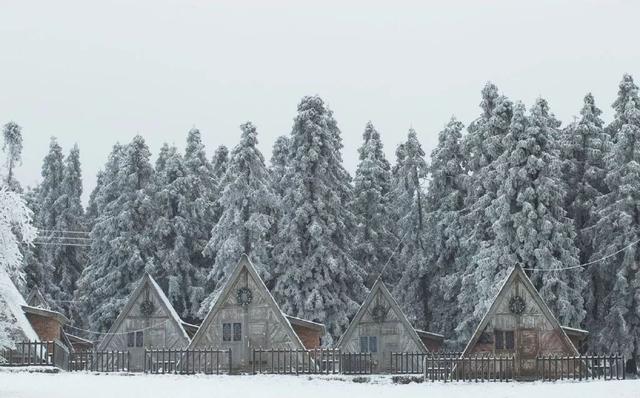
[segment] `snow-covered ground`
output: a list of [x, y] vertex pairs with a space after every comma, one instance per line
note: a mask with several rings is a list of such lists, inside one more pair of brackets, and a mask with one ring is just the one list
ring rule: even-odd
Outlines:
[[6, 373], [0, 373], [0, 397], [5, 398], [113, 398], [138, 398], [221, 397], [240, 398], [244, 397], [277, 398], [297, 397], [304, 398], [371, 398], [384, 397], [403, 398], [414, 397], [481, 398], [485, 397], [496, 398], [510, 397], [527, 398], [577, 397], [582, 398], [598, 397], [635, 398], [640, 397], [640, 380], [542, 383], [458, 383], [450, 384], [430, 383], [399, 385], [391, 384], [388, 378], [380, 378], [364, 384], [356, 383], [345, 377], [326, 379], [289, 376], [216, 376], [120, 375], [96, 375], [76, 373], [48, 374], [22, 373]]

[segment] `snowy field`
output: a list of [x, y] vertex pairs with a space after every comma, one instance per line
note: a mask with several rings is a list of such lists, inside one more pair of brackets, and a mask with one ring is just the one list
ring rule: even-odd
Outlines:
[[577, 397], [582, 398], [599, 397], [640, 398], [640, 380], [599, 382], [517, 383], [458, 383], [450, 384], [430, 383], [399, 385], [391, 384], [388, 378], [375, 379], [370, 383], [363, 384], [355, 383], [345, 377], [329, 379], [310, 379], [306, 377], [284, 376], [224, 376], [112, 375], [96, 375], [75, 373], [59, 374], [33, 374], [21, 373], [0, 373], [0, 398], [113, 398], [143, 398], [147, 397], [160, 398], [221, 397], [238, 398], [242, 397], [279, 398], [295, 397], [306, 398], [371, 398], [384, 397], [403, 398], [414, 397], [481, 398], [485, 397], [496, 398], [510, 397], [525, 398]]

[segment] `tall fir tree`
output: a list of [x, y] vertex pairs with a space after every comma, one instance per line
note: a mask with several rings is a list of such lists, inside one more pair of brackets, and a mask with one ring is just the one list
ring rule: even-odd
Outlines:
[[283, 181], [288, 166], [290, 153], [290, 139], [286, 136], [280, 136], [275, 140], [272, 150], [272, 155], [270, 161], [270, 173], [272, 177], [274, 190], [278, 197], [282, 198], [286, 189], [287, 188], [283, 185]]
[[615, 112], [614, 121], [607, 128], [615, 140], [611, 154], [607, 159], [607, 174], [605, 179], [609, 192], [598, 200], [598, 220], [594, 241], [594, 252], [589, 270], [591, 275], [595, 275], [602, 291], [607, 292], [592, 310], [595, 348], [622, 353], [633, 360], [636, 367], [640, 357], [640, 259], [640, 251], [637, 244], [640, 239], [640, 223], [638, 207], [640, 200], [640, 174], [638, 166], [640, 162], [640, 100], [637, 86], [630, 75], [624, 75], [619, 87], [618, 97], [613, 105]]
[[36, 263], [27, 269], [35, 273], [29, 277], [36, 283], [28, 288], [37, 287], [54, 308], [60, 310], [60, 306], [56, 299], [61, 296], [61, 287], [57, 284], [54, 276], [58, 265], [61, 246], [60, 218], [64, 210], [59, 200], [64, 193], [63, 189], [64, 169], [64, 158], [62, 149], [53, 136], [50, 141], [49, 150], [43, 161], [41, 172], [42, 180], [39, 185], [38, 190], [37, 205], [38, 211], [34, 222], [40, 233], [39, 240], [42, 245], [38, 251], [38, 259], [33, 259]]
[[385, 156], [380, 135], [371, 122], [368, 122], [363, 133], [363, 143], [359, 150], [359, 160], [354, 181], [354, 193], [351, 208], [355, 216], [356, 224], [353, 255], [355, 260], [366, 272], [366, 284], [370, 288], [385, 266], [395, 269], [397, 265], [392, 257], [393, 252], [398, 243], [398, 239], [394, 234], [390, 204], [391, 194], [391, 167]]
[[427, 200], [429, 208], [426, 225], [426, 235], [429, 249], [425, 260], [432, 269], [431, 282], [426, 305], [430, 309], [431, 319], [428, 329], [445, 335], [449, 340], [455, 340], [454, 331], [460, 316], [458, 305], [445, 303], [454, 303], [460, 293], [461, 285], [461, 275], [467, 264], [461, 261], [462, 215], [464, 208], [466, 168], [466, 161], [462, 147], [462, 132], [464, 125], [453, 117], [440, 133], [438, 145], [431, 154], [430, 172], [431, 176], [427, 192]]
[[349, 176], [342, 163], [342, 142], [339, 129], [332, 113], [318, 96], [307, 96], [300, 102], [290, 138], [291, 146], [290, 164], [283, 179], [287, 188], [283, 201], [284, 215], [280, 222], [274, 254], [275, 275], [277, 279], [273, 291], [284, 312], [291, 315], [324, 322], [328, 327], [328, 344], [345, 330], [351, 317], [357, 311], [366, 291], [363, 282], [363, 271], [351, 256], [353, 216], [348, 207], [352, 193]]
[[227, 147], [221, 144], [215, 151], [212, 160], [212, 165], [214, 176], [217, 180], [221, 180], [223, 177], [227, 169], [229, 160], [229, 152]]
[[59, 212], [56, 218], [55, 230], [65, 231], [65, 245], [53, 245], [51, 249], [55, 268], [53, 276], [53, 282], [60, 290], [55, 298], [59, 306], [67, 315], [75, 317], [73, 299], [79, 277], [86, 262], [86, 250], [84, 246], [87, 242], [85, 235], [84, 211], [81, 200], [82, 192], [82, 177], [79, 148], [75, 144], [65, 160], [61, 185], [61, 194], [53, 205]]
[[[219, 200], [222, 210], [221, 216], [211, 233], [211, 238], [204, 252], [215, 255], [215, 261], [208, 278], [213, 286], [220, 287], [221, 283], [230, 273], [242, 254], [247, 254], [263, 279], [268, 283], [272, 278], [271, 246], [268, 235], [274, 221], [274, 215], [279, 202], [277, 196], [273, 190], [272, 182], [262, 154], [257, 147], [257, 130], [250, 121], [240, 126], [242, 132], [239, 144], [232, 150], [227, 170], [222, 179], [223, 191]], [[201, 312], [206, 313], [217, 292], [213, 292], [203, 304]]]
[[[593, 96], [589, 93], [584, 98], [584, 103], [580, 113], [581, 117], [562, 131], [561, 152], [563, 160], [563, 173], [567, 188], [567, 196], [565, 202], [565, 207], [568, 217], [573, 219], [576, 232], [576, 237], [575, 241], [579, 251], [579, 257], [580, 263], [587, 263], [593, 254], [593, 240], [598, 217], [596, 206], [598, 198], [609, 192], [605, 182], [606, 172], [606, 164], [605, 159], [609, 156], [611, 149], [610, 136], [604, 130], [604, 123], [600, 118], [601, 110], [596, 107]], [[588, 330], [595, 330], [596, 326], [592, 321], [598, 318], [598, 307], [608, 292], [602, 282], [609, 278], [594, 271], [602, 270], [598, 267], [587, 268], [588, 288], [586, 292], [586, 305], [587, 309], [586, 324]]]
[[495, 163], [504, 150], [503, 142], [509, 130], [513, 111], [513, 103], [507, 98], [499, 94], [497, 87], [489, 81], [481, 91], [482, 99], [480, 105], [482, 112], [480, 117], [470, 124], [467, 135], [463, 138], [463, 148], [467, 171], [464, 187], [466, 194], [464, 200], [465, 209], [461, 219], [462, 235], [459, 261], [466, 265], [461, 272], [461, 290], [456, 302], [459, 312], [458, 324], [455, 335], [458, 348], [464, 347], [479, 320], [476, 314], [478, 282], [482, 277], [481, 267], [477, 262], [477, 255], [483, 248], [493, 244], [495, 236], [492, 226], [495, 221], [485, 211], [496, 197], [498, 188], [501, 182]]
[[154, 171], [149, 161], [150, 152], [142, 136], [137, 136], [125, 147], [120, 149], [115, 147], [107, 166], [104, 181], [97, 198], [98, 206], [101, 210], [91, 232], [91, 245], [88, 262], [78, 284], [77, 298], [82, 301], [81, 310], [88, 322], [88, 326], [93, 330], [106, 330], [114, 321], [146, 269], [154, 270], [154, 246], [153, 237], [148, 233], [155, 216], [151, 192]]
[[395, 295], [404, 309], [406, 314], [417, 326], [424, 327], [429, 323], [429, 316], [426, 299], [430, 282], [428, 265], [425, 261], [427, 251], [427, 243], [425, 239], [427, 208], [426, 198], [423, 189], [428, 170], [425, 154], [418, 140], [415, 130], [410, 128], [407, 139], [398, 154], [402, 160], [397, 169], [397, 175], [393, 189], [393, 199], [392, 206], [397, 211], [396, 219], [401, 233], [399, 237], [402, 243], [396, 255], [397, 263], [402, 266], [400, 279], [394, 289]]
[[5, 154], [7, 174], [3, 181], [8, 189], [17, 192], [22, 192], [21, 186], [15, 177], [15, 168], [20, 165], [22, 157], [23, 144], [22, 129], [16, 122], [10, 121], [3, 126], [3, 145], [2, 149]]
[[497, 169], [502, 182], [497, 192], [497, 197], [486, 211], [491, 220], [497, 220], [493, 225], [496, 238], [493, 244], [482, 249], [478, 255], [479, 271], [477, 282], [479, 299], [475, 315], [479, 317], [483, 315], [498, 289], [499, 282], [513, 265], [520, 264], [531, 273], [532, 279], [546, 303], [563, 325], [580, 327], [585, 315], [583, 293], [585, 285], [581, 269], [575, 268], [579, 263], [577, 249], [574, 242], [575, 232], [572, 220], [567, 218], [564, 210], [565, 188], [562, 179], [558, 142], [558, 131], [559, 123], [549, 111], [549, 106], [545, 100], [539, 98], [527, 118], [523, 104], [516, 104], [509, 133], [505, 139], [505, 150], [497, 161]]

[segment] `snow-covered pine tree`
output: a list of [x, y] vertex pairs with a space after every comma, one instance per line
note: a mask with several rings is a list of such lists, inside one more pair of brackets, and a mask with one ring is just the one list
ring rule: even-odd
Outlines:
[[[150, 192], [153, 179], [153, 168], [149, 162], [150, 152], [142, 136], [136, 136], [130, 144], [120, 150], [115, 147], [105, 170], [105, 180], [96, 199], [101, 210], [91, 232], [92, 239], [88, 262], [78, 284], [77, 298], [82, 301], [82, 312], [88, 321], [88, 326], [93, 330], [106, 330], [116, 318], [136, 284], [142, 276], [145, 268], [153, 269], [154, 250], [153, 237], [148, 233], [154, 220], [153, 203]], [[116, 171], [110, 168], [117, 167]]]
[[291, 144], [290, 164], [283, 179], [287, 190], [283, 199], [284, 215], [279, 224], [277, 242], [274, 251], [275, 276], [277, 280], [273, 291], [284, 312], [291, 315], [324, 322], [328, 328], [327, 345], [342, 333], [357, 310], [366, 292], [363, 282], [363, 271], [351, 256], [353, 216], [348, 207], [352, 192], [350, 177], [342, 164], [340, 131], [332, 114], [321, 98], [314, 96], [306, 96], [300, 102], [290, 138]]
[[222, 179], [227, 169], [229, 160], [229, 152], [227, 147], [221, 144], [215, 151], [211, 162], [213, 170], [214, 176], [218, 181]]
[[491, 219], [497, 220], [493, 226], [496, 238], [493, 244], [482, 249], [478, 255], [479, 272], [477, 278], [478, 289], [476, 293], [479, 298], [475, 316], [481, 318], [497, 291], [499, 284], [513, 265], [520, 264], [531, 273], [532, 279], [542, 297], [561, 323], [568, 326], [580, 327], [585, 315], [583, 294], [585, 282], [580, 268], [559, 270], [568, 267], [575, 267], [579, 264], [578, 251], [574, 242], [575, 232], [572, 220], [567, 218], [564, 210], [565, 188], [562, 179], [557, 130], [559, 123], [549, 111], [549, 107], [545, 99], [538, 99], [530, 112], [530, 116], [526, 117], [524, 105], [516, 104], [509, 133], [505, 139], [505, 150], [497, 161], [497, 169], [502, 182], [497, 193], [497, 197], [486, 211]]
[[[390, 206], [391, 176], [390, 165], [385, 156], [380, 135], [371, 122], [368, 122], [363, 133], [363, 145], [358, 149], [359, 155], [359, 160], [354, 181], [354, 193], [351, 208], [355, 216], [356, 224], [353, 255], [354, 259], [364, 270], [367, 276], [365, 282], [370, 288], [382, 271], [385, 264], [389, 261], [387, 267], [393, 269], [397, 267], [395, 260], [391, 256], [398, 243], [398, 238], [394, 235], [392, 218]], [[396, 281], [386, 280], [392, 283]]]
[[453, 117], [440, 133], [438, 146], [432, 151], [429, 170], [431, 175], [427, 191], [427, 200], [429, 207], [425, 231], [429, 248], [425, 262], [432, 268], [430, 289], [426, 299], [431, 318], [429, 329], [444, 334], [448, 340], [455, 340], [454, 332], [459, 316], [459, 309], [455, 303], [461, 288], [461, 276], [467, 264], [460, 262], [462, 232], [461, 219], [464, 208], [466, 173], [466, 167], [462, 144], [462, 136], [463, 124]]
[[[22, 255], [20, 249], [21, 245], [29, 245], [36, 238], [36, 230], [31, 224], [31, 212], [24, 201], [18, 193], [9, 191], [4, 182], [0, 182], [0, 278], [21, 279], [22, 275]], [[0, 305], [0, 350], [7, 348], [15, 348], [10, 336], [16, 327], [14, 315], [10, 315], [10, 309]], [[4, 294], [9, 294], [9, 292], [0, 292], [0, 296]]]
[[403, 307], [405, 313], [416, 325], [423, 327], [427, 325], [429, 315], [426, 308], [429, 283], [429, 265], [425, 261], [427, 253], [427, 243], [425, 239], [427, 204], [423, 188], [428, 172], [428, 166], [425, 158], [425, 154], [418, 140], [415, 130], [410, 129], [407, 140], [397, 154], [402, 160], [397, 169], [397, 174], [393, 188], [393, 196], [392, 208], [396, 210], [397, 223], [401, 234], [399, 238], [402, 242], [396, 254], [396, 262], [401, 267], [399, 271], [401, 276], [394, 289], [395, 296]]
[[20, 165], [23, 146], [22, 129], [17, 123], [10, 121], [3, 126], [3, 151], [5, 154], [7, 174], [3, 180], [6, 187], [11, 190], [17, 192], [21, 192], [21, 187], [15, 176], [15, 168]]
[[281, 136], [276, 139], [273, 146], [270, 162], [270, 172], [273, 182], [274, 191], [280, 199], [283, 197], [286, 187], [283, 186], [283, 181], [289, 161], [290, 149], [290, 139], [286, 136]]
[[[593, 241], [597, 219], [596, 202], [599, 197], [607, 193], [608, 189], [605, 182], [606, 170], [605, 160], [611, 151], [610, 136], [604, 131], [603, 122], [600, 118], [601, 111], [596, 106], [593, 96], [589, 93], [584, 98], [584, 104], [580, 112], [581, 117], [562, 131], [561, 152], [563, 160], [563, 168], [564, 180], [567, 186], [567, 196], [565, 202], [568, 217], [573, 219], [577, 235], [575, 241], [580, 253], [579, 258], [581, 263], [587, 263], [593, 254]], [[603, 281], [610, 279], [607, 271], [603, 276], [594, 271], [602, 271], [599, 267], [587, 268], [588, 289], [586, 291], [586, 299], [587, 315], [585, 319], [588, 330], [595, 330], [596, 326], [592, 321], [598, 318], [598, 307], [608, 293], [605, 289]]]
[[58, 213], [56, 217], [55, 231], [71, 231], [65, 233], [65, 242], [70, 245], [55, 245], [50, 248], [54, 263], [53, 283], [57, 286], [59, 290], [54, 298], [56, 302], [50, 304], [55, 308], [60, 308], [69, 316], [74, 316], [73, 311], [75, 307], [72, 302], [78, 279], [86, 262], [86, 250], [82, 245], [86, 243], [85, 236], [79, 232], [85, 231], [84, 216], [84, 210], [81, 203], [82, 189], [82, 179], [79, 149], [75, 144], [64, 162], [63, 174], [61, 184], [61, 194], [55, 202], [54, 207]]
[[36, 272], [28, 278], [36, 282], [36, 286], [28, 286], [28, 288], [37, 287], [50, 303], [54, 309], [58, 310], [62, 309], [56, 300], [60, 295], [62, 288], [55, 283], [54, 278], [58, 264], [60, 247], [60, 239], [59, 218], [63, 211], [59, 199], [63, 194], [64, 160], [62, 149], [53, 136], [50, 141], [49, 150], [43, 161], [41, 174], [42, 180], [39, 185], [37, 201], [38, 212], [35, 219], [35, 224], [41, 232], [40, 241], [44, 244], [38, 249], [39, 257], [37, 262], [27, 269]]
[[[250, 121], [240, 126], [242, 132], [239, 144], [232, 151], [226, 172], [221, 181], [224, 189], [219, 200], [222, 211], [220, 219], [211, 232], [211, 238], [204, 251], [215, 256], [215, 262], [208, 277], [209, 281], [208, 285], [219, 287], [221, 282], [230, 272], [237, 263], [242, 254], [247, 254], [263, 279], [268, 283], [272, 278], [271, 246], [268, 235], [274, 221], [274, 214], [278, 206], [278, 199], [273, 189], [272, 182], [262, 154], [257, 147], [257, 130]], [[217, 292], [213, 292], [203, 303], [201, 312], [206, 313]]]
[[513, 111], [513, 103], [507, 98], [500, 95], [496, 86], [490, 82], [482, 89], [481, 116], [468, 126], [468, 134], [463, 137], [463, 147], [468, 176], [465, 185], [464, 214], [461, 219], [462, 235], [460, 253], [457, 259], [466, 266], [461, 271], [461, 290], [456, 302], [459, 312], [458, 327], [456, 328], [457, 346], [462, 348], [469, 339], [478, 321], [475, 315], [477, 300], [477, 283], [482, 277], [479, 266], [475, 261], [478, 253], [482, 248], [493, 244], [495, 237], [492, 225], [496, 220], [490, 218], [485, 211], [496, 197], [497, 189], [501, 182], [495, 163], [504, 150], [503, 141], [509, 129]]
[[630, 75], [624, 75], [619, 87], [618, 97], [614, 103], [615, 117], [608, 129], [615, 139], [611, 155], [607, 160], [607, 173], [605, 181], [610, 192], [598, 200], [598, 221], [595, 232], [593, 262], [589, 267], [590, 274], [598, 276], [605, 292], [608, 292], [595, 308], [593, 340], [596, 349], [605, 349], [612, 352], [620, 352], [632, 359], [636, 367], [640, 357], [640, 252], [637, 244], [640, 239], [640, 220], [638, 216], [638, 203], [640, 203], [640, 173], [637, 168], [640, 163], [640, 99], [638, 95], [638, 88]]

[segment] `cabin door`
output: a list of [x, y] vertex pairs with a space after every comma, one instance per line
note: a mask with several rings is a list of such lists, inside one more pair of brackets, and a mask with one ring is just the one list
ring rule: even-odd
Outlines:
[[518, 358], [519, 376], [525, 378], [531, 377], [535, 376], [536, 370], [536, 360], [539, 350], [539, 344], [538, 331], [534, 329], [521, 329], [518, 334]]

